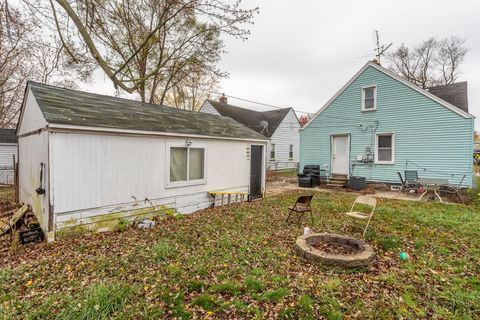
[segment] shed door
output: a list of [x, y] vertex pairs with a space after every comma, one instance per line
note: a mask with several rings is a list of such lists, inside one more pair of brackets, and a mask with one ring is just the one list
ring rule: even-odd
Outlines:
[[251, 158], [250, 181], [250, 199], [254, 199], [258, 198], [262, 196], [262, 184], [263, 152], [263, 146], [253, 145], [251, 147]]
[[345, 136], [332, 136], [332, 173], [335, 174], [349, 175], [349, 138], [346, 134]]

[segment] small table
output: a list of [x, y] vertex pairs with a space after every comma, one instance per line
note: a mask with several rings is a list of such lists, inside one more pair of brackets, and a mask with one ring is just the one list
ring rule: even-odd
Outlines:
[[447, 179], [427, 178], [419, 178], [418, 177], [417, 182], [425, 188], [425, 190], [418, 199], [421, 200], [423, 196], [427, 193], [429, 189], [433, 191], [440, 201], [440, 202], [444, 202], [440, 196], [437, 192], [437, 191], [440, 186], [447, 185], [450, 183]]

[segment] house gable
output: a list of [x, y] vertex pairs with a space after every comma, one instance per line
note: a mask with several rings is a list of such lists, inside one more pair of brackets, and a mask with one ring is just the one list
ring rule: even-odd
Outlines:
[[17, 135], [21, 135], [29, 133], [47, 127], [47, 122], [33, 94], [28, 85], [27, 84], [26, 92], [17, 126]]
[[[282, 121], [279, 125], [274, 133], [271, 138], [270, 142], [267, 147], [267, 161], [270, 154], [271, 146], [272, 143], [276, 145], [276, 153], [275, 160], [278, 162], [292, 162], [297, 163], [299, 160], [299, 148], [300, 140], [299, 133], [300, 125], [297, 117], [293, 109], [290, 110]], [[294, 157], [290, 158], [289, 153], [291, 144], [293, 147], [293, 156]]]
[[302, 129], [302, 130], [306, 128], [323, 112], [334, 103], [335, 100], [346, 90], [368, 69], [374, 69], [398, 82], [397, 86], [401, 84], [410, 89], [417, 92], [433, 101], [437, 102], [438, 105], [448, 109], [461, 116], [465, 118], [475, 118], [474, 116], [455, 106], [443, 100], [437, 96], [424, 90], [405, 80], [400, 77], [389, 70], [380, 66], [373, 62], [367, 62], [358, 72], [323, 106], [319, 110]]
[[221, 114], [210, 104], [209, 100], [205, 100], [205, 101], [199, 111], [200, 112], [207, 113], [219, 116], [221, 116]]

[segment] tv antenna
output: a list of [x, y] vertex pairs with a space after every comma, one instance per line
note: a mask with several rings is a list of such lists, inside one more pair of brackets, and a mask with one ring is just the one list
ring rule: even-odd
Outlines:
[[377, 30], [375, 30], [376, 38], [376, 50], [375, 48], [376, 54], [376, 59], [380, 65], [381, 61], [381, 57], [389, 48], [389, 47], [393, 45], [393, 43], [388, 44], [387, 46], [383, 45], [380, 45], [379, 31]]

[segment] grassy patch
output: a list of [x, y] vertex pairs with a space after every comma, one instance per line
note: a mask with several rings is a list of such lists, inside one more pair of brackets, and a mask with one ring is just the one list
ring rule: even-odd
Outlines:
[[[227, 319], [234, 318], [281, 319], [328, 319], [357, 318], [361, 319], [428, 318], [434, 314], [443, 319], [480, 319], [480, 268], [478, 262], [480, 258], [480, 210], [475, 207], [379, 199], [378, 208], [366, 237], [376, 252], [376, 258], [370, 267], [359, 270], [334, 269], [309, 263], [294, 254], [295, 239], [304, 231], [298, 225], [285, 223], [286, 209], [300, 194], [293, 192], [256, 202], [215, 208], [176, 219], [170, 217], [159, 222], [155, 228], [148, 230], [129, 229], [125, 232], [116, 232], [77, 237], [54, 243], [20, 247], [14, 250], [2, 251], [0, 262], [0, 319], [155, 319], [170, 318], [185, 319], [196, 318]], [[314, 217], [313, 231], [342, 233], [344, 218], [341, 213], [349, 209], [356, 195], [351, 193], [315, 193], [312, 204]], [[362, 228], [349, 223], [348, 233], [361, 239]], [[398, 257], [401, 250], [409, 254], [409, 260], [403, 263]]]

